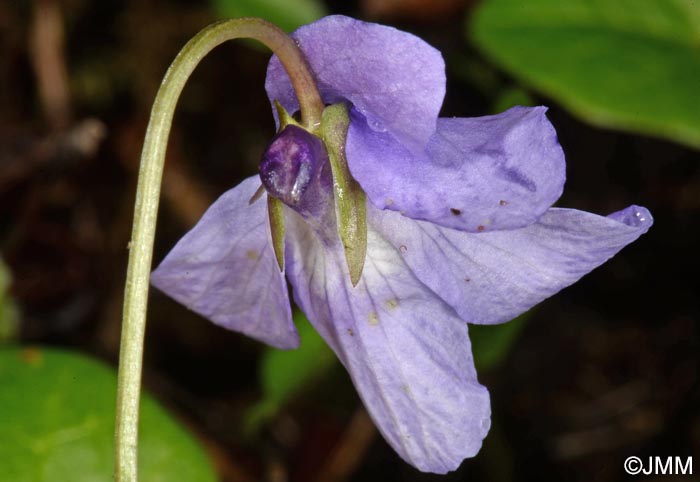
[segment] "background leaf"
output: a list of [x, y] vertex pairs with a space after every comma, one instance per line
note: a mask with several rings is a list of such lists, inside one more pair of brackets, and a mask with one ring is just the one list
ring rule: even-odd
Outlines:
[[469, 329], [475, 363], [478, 370], [488, 370], [496, 367], [504, 361], [525, 325], [526, 320], [529, 318], [531, 312], [527, 312], [506, 323], [495, 325], [470, 325]]
[[259, 375], [261, 388], [263, 393], [262, 399], [249, 410], [246, 419], [249, 430], [254, 430], [263, 422], [276, 414], [285, 403], [336, 364], [337, 360], [333, 352], [301, 312], [295, 311], [294, 320], [301, 339], [300, 347], [295, 350], [284, 351], [268, 347], [262, 356]]
[[478, 47], [509, 72], [555, 99], [576, 114], [595, 124], [661, 136], [700, 148], [700, 19], [700, 4], [693, 0], [620, 0], [612, 1], [568, 0], [564, 2], [557, 0], [485, 0], [477, 10], [470, 25], [473, 38]]
[[315, 0], [212, 0], [218, 16], [227, 18], [231, 17], [254, 16], [263, 18], [275, 24], [287, 32], [294, 30], [300, 26], [314, 21], [328, 14], [321, 1]]
[[516, 106], [533, 106], [537, 105], [534, 99], [523, 89], [515, 87], [510, 87], [501, 91], [499, 95], [496, 98], [490, 110], [491, 114], [497, 114]]
[[[113, 453], [116, 376], [112, 369], [97, 361], [72, 352], [45, 348], [5, 348], [0, 350], [0, 452], [0, 481], [17, 482], [69, 481], [74, 482], [109, 482], [113, 480]], [[218, 480], [205, 454], [192, 437], [178, 424], [149, 396], [143, 396], [141, 408], [141, 431], [139, 459], [141, 480], [145, 482], [169, 481], [208, 482]]]

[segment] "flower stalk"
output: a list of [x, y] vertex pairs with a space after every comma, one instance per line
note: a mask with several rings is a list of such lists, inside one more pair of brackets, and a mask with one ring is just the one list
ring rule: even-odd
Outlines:
[[138, 421], [142, 363], [149, 281], [162, 176], [169, 134], [177, 101], [187, 80], [200, 61], [214, 48], [227, 40], [242, 38], [257, 40], [271, 49], [281, 61], [293, 85], [300, 105], [302, 126], [312, 131], [319, 128], [324, 106], [307, 62], [295, 43], [286, 33], [267, 21], [256, 18], [241, 18], [215, 23], [204, 29], [186, 44], [168, 69], [154, 102], [142, 152], [136, 196], [134, 218], [125, 288], [117, 397], [115, 439], [115, 481], [120, 482], [133, 482], [138, 480]]

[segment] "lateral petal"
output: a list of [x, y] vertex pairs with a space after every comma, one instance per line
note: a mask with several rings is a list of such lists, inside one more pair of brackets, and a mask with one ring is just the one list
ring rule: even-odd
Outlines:
[[251, 205], [249, 201], [260, 185], [259, 176], [252, 176], [222, 195], [206, 212], [198, 224], [180, 240], [151, 275], [151, 283], [167, 295], [220, 326], [249, 336], [278, 348], [289, 349], [298, 347], [299, 337], [292, 320], [286, 281], [278, 266], [272, 246], [267, 209], [266, 194]]
[[517, 230], [475, 234], [441, 227], [430, 223], [412, 220], [390, 211], [373, 211], [373, 221], [383, 236], [400, 249], [404, 261], [421, 281], [448, 303], [466, 322], [480, 324], [495, 324], [508, 321], [567, 286], [603, 263], [650, 228], [654, 220], [647, 209], [637, 206], [631, 206], [623, 210], [605, 217], [577, 210], [552, 208], [545, 213], [537, 223]]
[[402, 261], [399, 253], [369, 226], [367, 257], [363, 273], [357, 286], [352, 286], [340, 243], [330, 246], [303, 223], [295, 213], [291, 213], [287, 222], [290, 231], [286, 263], [296, 302], [343, 362], [373, 420], [385, 438], [404, 460], [423, 471], [443, 473], [456, 469], [464, 459], [477, 453], [490, 425], [490, 404], [487, 390], [478, 383], [472, 357], [467, 324], [460, 320], [453, 310], [420, 282]]
[[375, 206], [400, 212], [411, 218], [430, 221], [444, 226], [471, 232], [511, 229], [532, 224], [560, 197], [565, 179], [565, 159], [554, 129], [545, 115], [546, 107], [515, 107], [501, 114], [474, 118], [440, 118], [435, 132], [423, 153], [412, 153], [386, 134], [373, 131], [354, 114], [347, 138], [347, 154], [350, 170]]
[[[370, 128], [376, 131], [389, 133], [410, 150], [421, 150], [435, 130], [437, 118], [444, 98], [446, 81], [444, 61], [438, 51], [416, 36], [387, 26], [364, 22], [340, 15], [327, 16], [292, 33], [306, 57], [315, 75], [318, 87], [325, 104], [332, 104], [348, 100], [365, 118]], [[291, 114], [300, 108], [288, 77], [277, 57], [273, 56], [268, 67], [266, 88], [270, 102], [279, 101]]]

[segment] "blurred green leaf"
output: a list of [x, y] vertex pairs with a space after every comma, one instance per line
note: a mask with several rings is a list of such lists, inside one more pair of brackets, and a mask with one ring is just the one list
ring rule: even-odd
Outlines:
[[556, 100], [578, 115], [595, 124], [660, 136], [700, 148], [700, 13], [700, 3], [696, 0], [617, 0], [613, 1], [567, 0], [484, 0], [473, 16], [470, 28], [475, 44], [508, 71]]
[[294, 396], [307, 387], [313, 381], [324, 374], [337, 363], [337, 359], [332, 351], [301, 312], [296, 311], [294, 315], [294, 320], [301, 339], [300, 347], [296, 350], [284, 351], [268, 347], [262, 356], [259, 376], [263, 395], [262, 399], [251, 408], [246, 417], [246, 422], [249, 430], [254, 430], [263, 422], [273, 416]]
[[[72, 352], [45, 348], [5, 348], [0, 351], [0, 481], [17, 482], [69, 481], [74, 482], [109, 482], [113, 480], [113, 453], [116, 376], [112, 369], [97, 361]], [[139, 459], [141, 480], [145, 482], [171, 481], [206, 482], [218, 480], [204, 452], [190, 435], [149, 396], [144, 396], [141, 405], [141, 429]]]
[[273, 23], [288, 32], [292, 31], [301, 26], [312, 22], [328, 14], [323, 4], [318, 0], [212, 0], [218, 16], [223, 18], [249, 16], [261, 17]]
[[9, 292], [9, 287], [11, 283], [11, 272], [0, 258], [0, 343], [4, 343], [16, 339], [19, 328], [19, 312]]
[[496, 367], [505, 360], [518, 336], [524, 327], [526, 320], [530, 317], [530, 312], [526, 312], [507, 323], [496, 325], [470, 325], [469, 328], [473, 354], [477, 370], [488, 370]]
[[475, 54], [464, 54], [458, 53], [453, 55], [447, 60], [448, 78], [454, 78], [468, 83], [470, 89], [473, 89], [485, 98], [494, 98], [503, 88], [503, 81], [502, 77], [492, 64], [486, 62]]
[[515, 106], [535, 106], [535, 100], [523, 89], [515, 87], [504, 89], [497, 97], [491, 109], [491, 113], [496, 114]]

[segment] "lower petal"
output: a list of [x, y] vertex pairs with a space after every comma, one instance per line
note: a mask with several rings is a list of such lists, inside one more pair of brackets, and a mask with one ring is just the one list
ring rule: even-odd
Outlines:
[[291, 317], [291, 311], [284, 274], [280, 272], [272, 246], [266, 199], [259, 199], [251, 205], [249, 201], [260, 185], [259, 177], [254, 175], [220, 197], [207, 211], [197, 225], [182, 238], [151, 275], [151, 283], [172, 298], [224, 328], [240, 332], [276, 347], [286, 349], [298, 347], [299, 338]]
[[347, 369], [366, 407], [384, 437], [403, 459], [423, 471], [443, 473], [456, 469], [464, 458], [477, 454], [490, 426], [490, 404], [487, 390], [478, 383], [472, 357], [467, 325], [457, 317], [453, 310], [416, 279], [392, 246], [370, 229], [368, 236], [367, 260], [358, 286], [352, 287], [340, 242], [330, 246], [319, 239], [296, 214], [290, 213], [288, 220], [287, 273], [294, 290], [295, 299], [319, 332], [335, 351]]
[[403, 259], [416, 276], [456, 310], [464, 321], [479, 324], [493, 324], [506, 322], [574, 282], [613, 256], [624, 247], [635, 240], [651, 227], [653, 220], [646, 208], [631, 206], [624, 210], [605, 217], [577, 210], [551, 208], [536, 223], [521, 229], [477, 234], [463, 232], [441, 227], [430, 223], [412, 220], [393, 212], [372, 210], [373, 222], [387, 239], [403, 253]]

